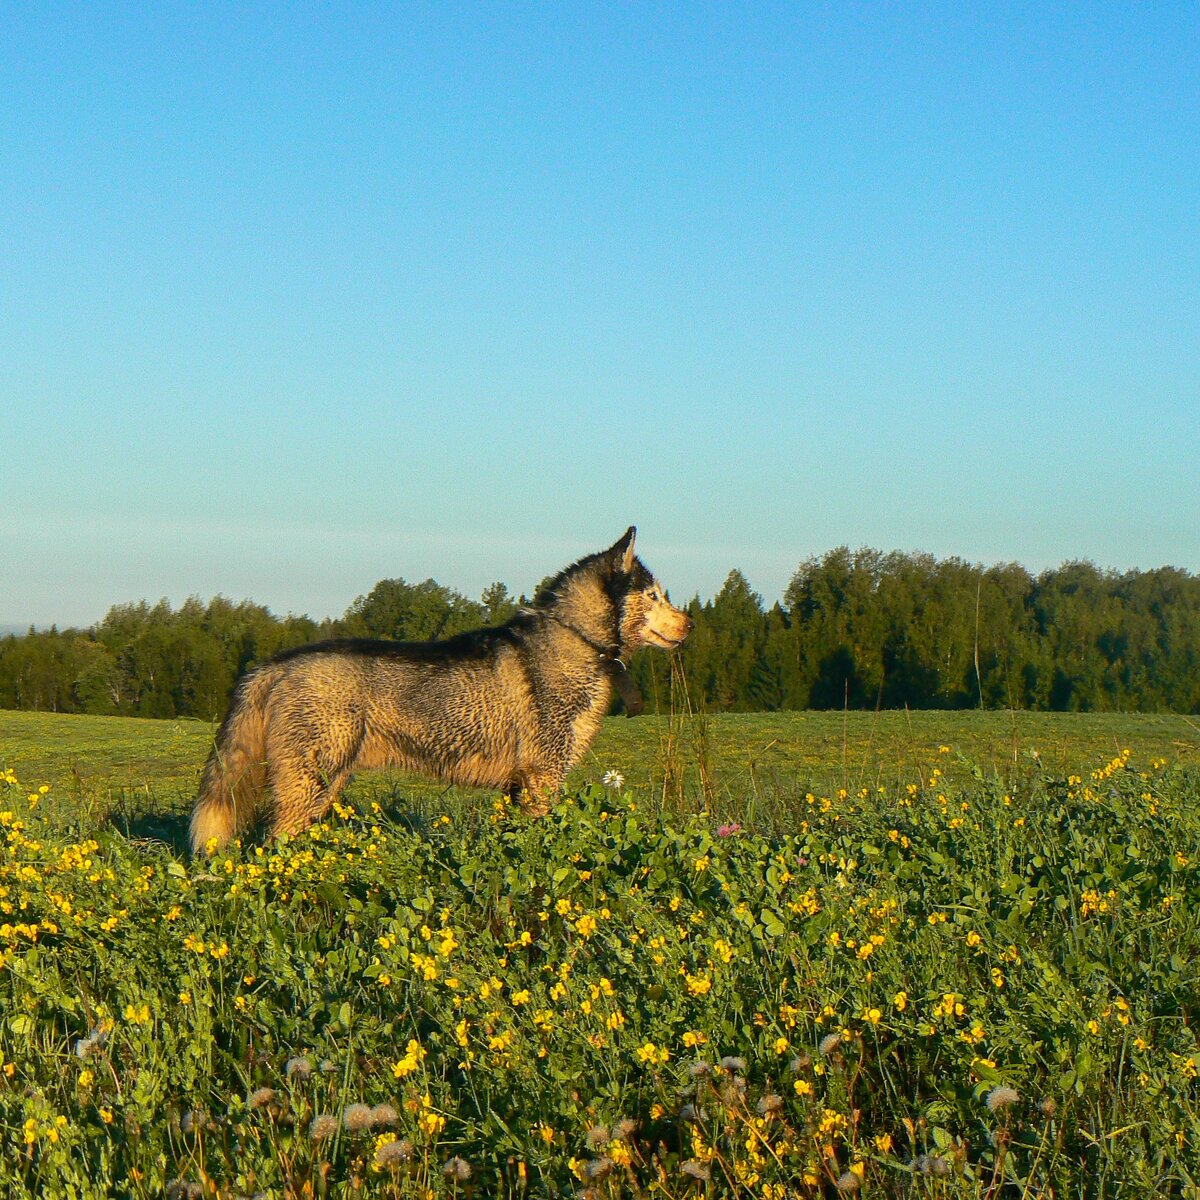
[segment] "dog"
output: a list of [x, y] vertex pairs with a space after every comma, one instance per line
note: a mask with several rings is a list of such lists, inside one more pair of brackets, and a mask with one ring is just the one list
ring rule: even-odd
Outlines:
[[193, 853], [216, 850], [254, 822], [269, 787], [269, 827], [272, 835], [295, 834], [323, 817], [355, 770], [393, 766], [453, 783], [503, 790], [533, 817], [546, 814], [568, 771], [581, 759], [609, 709], [615, 686], [631, 711], [640, 711], [640, 697], [626, 674], [624, 658], [644, 644], [671, 651], [690, 633], [693, 621], [671, 601], [634, 551], [636, 528], [632, 526], [611, 548], [578, 560], [555, 577], [534, 601], [505, 623], [429, 643], [352, 639], [327, 641], [289, 650], [252, 669], [239, 680], [205, 767], [189, 827]]

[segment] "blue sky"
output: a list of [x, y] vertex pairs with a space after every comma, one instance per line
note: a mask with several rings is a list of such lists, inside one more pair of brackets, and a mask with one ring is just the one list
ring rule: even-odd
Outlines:
[[640, 552], [677, 596], [712, 595], [735, 565], [772, 601], [803, 558], [845, 543], [1047, 567], [1077, 557], [1115, 568], [1200, 565], [1200, 11], [1193, 5], [119, 5], [7, 5], [0, 13], [0, 553], [0, 622], [90, 624], [118, 601], [224, 594], [314, 616], [337, 615], [382, 577], [433, 578], [474, 595], [496, 578], [518, 591], [638, 523]]

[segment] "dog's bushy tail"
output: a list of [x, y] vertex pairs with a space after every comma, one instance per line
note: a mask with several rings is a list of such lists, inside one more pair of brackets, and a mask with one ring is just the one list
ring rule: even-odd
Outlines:
[[198, 796], [190, 821], [190, 838], [193, 855], [222, 846], [250, 824], [254, 816], [258, 800], [267, 781], [266, 743], [267, 703], [272, 689], [282, 673], [278, 666], [268, 665], [251, 672], [238, 685], [203, 772]]

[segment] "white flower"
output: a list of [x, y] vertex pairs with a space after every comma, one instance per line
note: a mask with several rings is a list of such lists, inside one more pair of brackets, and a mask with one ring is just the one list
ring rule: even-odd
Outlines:
[[624, 777], [619, 771], [609, 769], [602, 778], [602, 784], [615, 790], [621, 790], [625, 782]]

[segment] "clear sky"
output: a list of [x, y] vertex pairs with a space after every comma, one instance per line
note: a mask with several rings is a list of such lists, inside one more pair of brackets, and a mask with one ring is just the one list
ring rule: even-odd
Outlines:
[[4, 4], [0, 25], [0, 623], [92, 624], [115, 602], [219, 594], [313, 616], [337, 615], [382, 577], [433, 578], [473, 595], [498, 578], [517, 592], [638, 523], [640, 552], [677, 597], [712, 595], [735, 565], [771, 601], [801, 561], [843, 543], [1045, 567], [1082, 557], [1107, 567], [1200, 566], [1200, 15], [1196, 4], [115, 4]]

